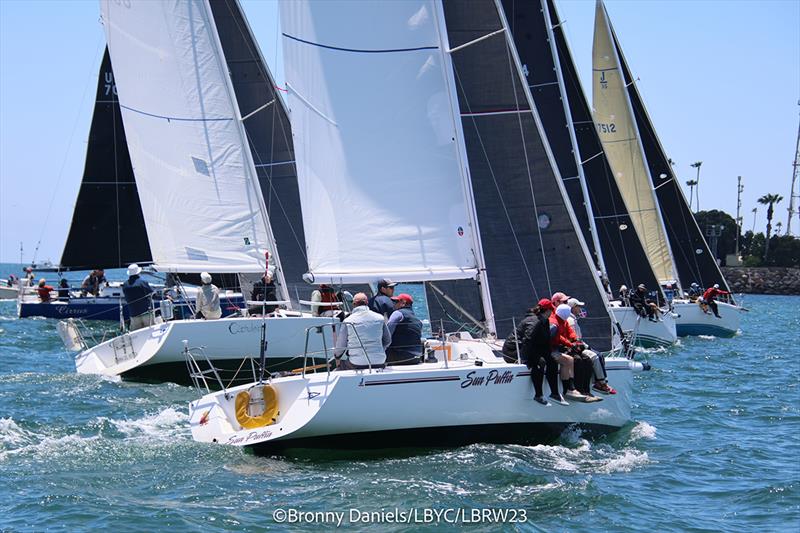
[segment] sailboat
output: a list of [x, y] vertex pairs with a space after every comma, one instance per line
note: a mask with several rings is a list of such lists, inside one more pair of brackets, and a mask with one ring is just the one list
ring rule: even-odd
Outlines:
[[[241, 280], [260, 276], [267, 269], [266, 254], [274, 261], [279, 301], [266, 303], [287, 307], [265, 317], [231, 317], [218, 320], [166, 320], [149, 327], [128, 332], [89, 348], [73, 322], [60, 324], [65, 342], [81, 350], [76, 359], [77, 372], [120, 376], [125, 379], [190, 382], [184, 355], [189, 348], [202, 349], [205, 357], [221, 369], [234, 372], [243, 367], [245, 359], [269, 355], [269, 366], [289, 365], [308, 329], [333, 320], [294, 311], [266, 209], [252, 153], [256, 146], [265, 150], [263, 125], [279, 133], [281, 124], [259, 122], [258, 113], [281, 111], [272, 84], [237, 1], [209, 2], [195, 0], [172, 5], [149, 3], [121, 6], [113, 2], [100, 2], [110, 55], [114, 65], [120, 106], [154, 268], [160, 272], [201, 273], [238, 273]], [[259, 161], [272, 195], [279, 191], [291, 193], [291, 175], [276, 176], [270, 169], [271, 154], [260, 153]], [[248, 105], [260, 94], [261, 103], [242, 115], [235, 85], [250, 98]], [[229, 67], [221, 42], [222, 30], [227, 39], [236, 66]], [[285, 134], [277, 155], [283, 159], [292, 148]], [[311, 347], [321, 349], [324, 339], [317, 339]], [[255, 120], [256, 128], [247, 129], [247, 120]], [[293, 166], [292, 159], [280, 161]]]
[[719, 302], [720, 318], [702, 309], [700, 305], [682, 297], [684, 288], [695, 282], [706, 288], [716, 283], [729, 292], [729, 288], [693, 216], [650, 119], [612, 27], [602, 0], [597, 0], [596, 7], [593, 60], [593, 102], [598, 132], [624, 199], [652, 266], [662, 286], [674, 287], [677, 295], [671, 304], [678, 315], [676, 326], [678, 335], [712, 335], [726, 337], [736, 334], [739, 328], [741, 309], [731, 297], [730, 302]]
[[[530, 91], [537, 108], [565, 189], [597, 272], [603, 280], [609, 298], [613, 287], [627, 286], [632, 288], [641, 283], [655, 289], [659, 302], [665, 301], [609, 168], [592, 119], [555, 6], [552, 1], [518, 2], [507, 0], [502, 4], [512, 32]], [[609, 302], [612, 315], [625, 331], [631, 331], [637, 345], [647, 347], [672, 345], [677, 338], [673, 313], [665, 312], [657, 322], [643, 319], [630, 307], [617, 299]]]
[[[453, 59], [474, 47], [482, 47], [485, 65], [500, 60], [511, 66], [518, 91], [520, 86], [519, 63], [502, 14], [492, 0], [470, 3], [418, 0], [407, 2], [374, 3], [296, 1], [280, 4], [290, 115], [294, 135], [310, 277], [321, 283], [336, 278], [359, 283], [388, 272], [394, 279], [432, 283], [477, 279], [484, 322], [491, 323], [492, 284], [485, 281], [486, 265], [469, 166]], [[578, 423], [601, 432], [615, 429], [629, 421], [632, 373], [643, 366], [622, 357], [605, 360], [618, 394], [601, 402], [540, 405], [534, 401], [527, 367], [506, 362], [493, 351], [499, 346], [491, 335], [475, 338], [461, 331], [425, 341], [428, 361], [414, 365], [310, 373], [306, 364], [298, 374], [270, 378], [208, 394], [190, 404], [190, 424], [195, 441], [246, 447], [261, 452], [290, 447], [361, 448], [449, 445], [477, 442], [537, 442], [558, 435], [566, 426]], [[527, 101], [522, 114], [535, 119]]]

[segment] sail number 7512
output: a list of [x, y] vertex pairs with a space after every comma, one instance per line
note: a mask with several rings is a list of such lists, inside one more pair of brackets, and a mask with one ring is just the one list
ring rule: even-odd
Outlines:
[[613, 123], [606, 124], [604, 123], [597, 123], [598, 132], [601, 133], [615, 133], [616, 131], [616, 125]]

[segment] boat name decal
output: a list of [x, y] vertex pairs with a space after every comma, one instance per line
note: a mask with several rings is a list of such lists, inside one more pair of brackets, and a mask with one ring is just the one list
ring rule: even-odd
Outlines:
[[228, 327], [229, 332], [234, 335], [239, 334], [253, 333], [261, 330], [261, 325], [260, 320], [258, 323], [250, 323], [232, 322]]
[[514, 378], [514, 374], [513, 371], [507, 370], [501, 373], [500, 371], [493, 369], [485, 376], [474, 376], [478, 371], [473, 371], [467, 374], [466, 378], [461, 383], [461, 388], [463, 389], [472, 386], [487, 386], [491, 383], [497, 385], [507, 384], [512, 382]]
[[261, 440], [269, 438], [273, 433], [269, 430], [264, 430], [262, 431], [252, 431], [245, 435], [236, 434], [230, 437], [227, 444], [238, 444]]
[[84, 315], [88, 313], [88, 308], [80, 308], [70, 307], [67, 305], [58, 305], [57, 309], [57, 313], [62, 316], [79, 315]]

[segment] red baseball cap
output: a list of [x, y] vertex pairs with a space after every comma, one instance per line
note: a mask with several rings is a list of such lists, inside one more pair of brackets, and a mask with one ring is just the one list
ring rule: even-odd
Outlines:
[[391, 298], [394, 301], [403, 301], [409, 304], [413, 304], [413, 299], [409, 294], [403, 293], [398, 295]]
[[539, 300], [538, 305], [540, 307], [553, 309], [553, 305], [550, 299], [544, 298], [543, 298]]

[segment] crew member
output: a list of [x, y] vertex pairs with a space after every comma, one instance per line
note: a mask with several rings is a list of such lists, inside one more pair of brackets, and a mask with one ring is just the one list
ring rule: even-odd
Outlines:
[[388, 319], [387, 326], [392, 336], [391, 344], [387, 349], [387, 365], [410, 365], [420, 363], [422, 354], [422, 323], [416, 316], [412, 308], [414, 299], [408, 294], [404, 293], [392, 298], [395, 303], [395, 309]]
[[702, 296], [703, 292], [697, 282], [692, 282], [689, 290], [686, 295], [694, 302], [698, 297]]
[[196, 314], [195, 318], [202, 318], [210, 320], [220, 319], [222, 313], [220, 303], [219, 288], [212, 283], [212, 276], [206, 272], [202, 272], [200, 276], [202, 284], [196, 298]]
[[69, 284], [66, 278], [61, 278], [59, 283], [58, 296], [60, 301], [69, 301]]
[[647, 290], [645, 284], [639, 284], [636, 291], [629, 295], [629, 300], [631, 305], [640, 317], [647, 317], [649, 321], [657, 322], [659, 310], [657, 304], [648, 298]]
[[715, 284], [704, 292], [702, 297], [704, 301], [712, 310], [714, 314], [717, 318], [721, 318], [718, 310], [718, 306], [716, 302], [716, 297], [720, 295], [729, 295], [730, 292], [723, 290], [719, 288], [719, 284]]
[[[593, 389], [608, 394], [616, 394], [616, 391], [608, 385], [604, 357], [590, 349], [587, 345], [582, 351], [580, 356], [587, 357], [591, 362], [592, 368], [592, 372], [594, 379]], [[571, 313], [567, 320], [579, 341], [584, 342], [579, 324], [577, 319], [585, 317], [586, 313], [581, 308], [586, 304], [575, 298], [570, 298], [566, 304], [570, 307]], [[587, 383], [582, 388], [579, 383], [578, 389], [585, 393], [590, 392]]]
[[[254, 284], [251, 293], [251, 302], [256, 302], [277, 301], [277, 289], [274, 280], [275, 267], [270, 264], [266, 273]], [[259, 314], [263, 311], [265, 314], [270, 313], [276, 310], [278, 306], [274, 304], [264, 305], [259, 305], [252, 303], [248, 308], [249, 314]]]
[[377, 288], [378, 292], [369, 300], [369, 308], [373, 311], [382, 315], [387, 318], [394, 312], [394, 303], [391, 298], [394, 294], [394, 287], [398, 284], [386, 279], [382, 279], [378, 281]]
[[390, 344], [392, 338], [383, 316], [370, 310], [368, 306], [369, 300], [365, 293], [357, 293], [353, 299], [353, 311], [343, 322], [337, 337], [334, 355], [337, 361], [337, 365], [340, 370], [346, 370], [372, 368], [384, 368], [386, 363], [386, 349]]
[[122, 290], [126, 300], [130, 319], [129, 328], [131, 331], [143, 328], [152, 325], [153, 319], [151, 296], [154, 291], [148, 283], [140, 277], [142, 269], [135, 263], [128, 266], [127, 271], [129, 278], [122, 284]]
[[321, 284], [318, 289], [314, 290], [311, 297], [312, 305], [312, 316], [330, 317], [338, 315], [340, 311], [340, 305], [330, 305], [335, 304], [341, 301], [335, 290], [327, 284]]
[[513, 335], [507, 339], [503, 351], [505, 355], [507, 344], [515, 349], [518, 343], [520, 359], [531, 371], [531, 378], [535, 392], [534, 400], [543, 405], [549, 405], [543, 395], [543, 381], [546, 374], [551, 393], [549, 398], [558, 403], [565, 403], [559, 391], [558, 374], [558, 361], [551, 355], [550, 340], [550, 327], [549, 318], [554, 310], [550, 299], [543, 298], [538, 303], [518, 325]]
[[46, 285], [46, 281], [45, 278], [41, 278], [38, 283], [37, 289], [37, 293], [41, 302], [48, 303], [52, 301], [51, 297], [50, 292], [54, 290], [53, 286]]
[[560, 363], [560, 374], [565, 398], [581, 401], [586, 401], [587, 397], [576, 390], [574, 380], [574, 358], [565, 352], [572, 351], [578, 341], [567, 321], [570, 314], [570, 309], [565, 303], [556, 307], [556, 312], [549, 317], [550, 326], [551, 356]]
[[108, 284], [107, 280], [104, 274], [104, 269], [95, 269], [88, 275], [84, 279], [81, 286], [81, 296], [86, 296], [87, 294], [91, 294], [96, 297], [98, 296], [101, 284], [104, 283]]

